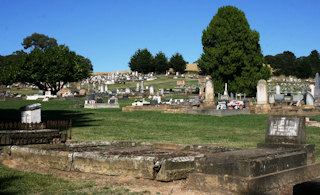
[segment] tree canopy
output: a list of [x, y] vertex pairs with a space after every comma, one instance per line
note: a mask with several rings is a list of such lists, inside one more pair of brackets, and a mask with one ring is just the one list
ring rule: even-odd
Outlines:
[[164, 73], [169, 69], [169, 65], [168, 60], [164, 53], [160, 51], [161, 52], [158, 52], [154, 58], [154, 72], [159, 73], [159, 74]]
[[139, 48], [131, 58], [129, 64], [129, 66], [132, 71], [136, 71], [144, 73], [148, 73], [154, 71], [153, 60], [153, 56], [146, 48], [141, 50]]
[[[90, 72], [92, 72], [93, 68], [90, 60], [72, 51], [65, 45], [46, 45], [38, 46], [35, 43], [32, 50], [28, 53], [21, 50], [14, 53], [13, 55], [4, 57], [7, 58], [0, 64], [4, 68], [1, 74], [1, 78], [4, 75], [8, 75], [0, 79], [0, 83], [5, 84], [9, 84], [15, 82], [31, 83], [37, 86], [42, 90], [51, 90], [52, 94], [56, 94], [67, 82], [75, 82], [90, 76]], [[41, 38], [46, 39], [46, 36]], [[53, 40], [53, 37], [48, 39]]]
[[24, 49], [33, 48], [31, 49], [37, 48], [43, 50], [47, 48], [54, 47], [58, 46], [56, 39], [52, 38], [49, 37], [43, 34], [35, 33], [32, 34], [32, 35], [25, 38], [24, 39], [22, 43], [22, 46], [24, 46]]
[[263, 79], [268, 79], [270, 76], [270, 70], [267, 66], [263, 66], [264, 60], [259, 42], [259, 34], [257, 31], [251, 30], [244, 13], [235, 7], [231, 6], [228, 6], [219, 8], [217, 13], [203, 32], [202, 38], [203, 52], [199, 61], [199, 66], [201, 69], [202, 73], [211, 75], [215, 86], [215, 91], [222, 93], [224, 89], [224, 83], [228, 83], [228, 87], [229, 91], [240, 93], [253, 94], [255, 93], [258, 80]]
[[320, 56], [317, 50], [312, 50], [314, 51], [311, 51], [310, 55], [306, 57], [302, 56], [298, 58], [297, 59], [293, 52], [288, 51], [284, 51], [283, 53], [275, 55], [276, 56], [268, 55], [265, 57], [266, 63], [270, 64], [270, 65], [274, 71], [273, 74], [277, 76], [282, 75], [289, 76], [289, 75], [293, 76], [297, 76], [299, 78], [303, 78], [314, 77], [314, 75], [318, 72], [320, 72]]
[[175, 54], [170, 58], [169, 67], [174, 69], [175, 73], [176, 72], [184, 73], [185, 71], [187, 62], [183, 59], [182, 55], [178, 53]]

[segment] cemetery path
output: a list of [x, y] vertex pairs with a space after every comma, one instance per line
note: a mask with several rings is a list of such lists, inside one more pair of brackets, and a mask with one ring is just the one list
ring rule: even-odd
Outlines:
[[113, 185], [113, 188], [122, 187], [126, 188], [133, 192], [137, 192], [148, 191], [152, 194], [173, 195], [199, 195], [216, 194], [220, 194], [223, 192], [213, 192], [211, 193], [189, 189], [187, 187], [186, 180], [181, 180], [170, 182], [161, 182], [153, 180], [132, 178], [133, 177], [115, 176], [110, 176], [88, 173], [74, 172], [70, 172], [36, 166], [28, 164], [24, 164], [18, 163], [12, 160], [4, 159], [3, 155], [0, 149], [0, 162], [8, 167], [23, 171], [29, 172], [33, 172], [43, 174], [52, 174], [57, 177], [69, 180], [80, 180], [89, 182], [91, 181], [95, 181], [97, 185], [95, 186], [100, 188], [106, 186], [106, 184], [109, 186]]

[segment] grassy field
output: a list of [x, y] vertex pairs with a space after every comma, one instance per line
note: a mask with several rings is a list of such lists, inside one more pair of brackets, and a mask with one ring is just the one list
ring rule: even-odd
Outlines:
[[[48, 102], [40, 102], [42, 105], [42, 120], [72, 119], [73, 126], [72, 131], [72, 139], [76, 141], [111, 141], [115, 140], [124, 141], [153, 142], [171, 143], [192, 144], [201, 144], [220, 143], [227, 147], [245, 147], [254, 148], [258, 142], [264, 142], [268, 115], [243, 115], [220, 117], [201, 115], [175, 114], [168, 114], [157, 112], [121, 112], [121, 109], [101, 109], [93, 110], [81, 108], [77, 109], [69, 109], [71, 105], [83, 103], [79, 101], [65, 101], [53, 100]], [[97, 191], [97, 194], [106, 192], [108, 187], [94, 187], [96, 184], [73, 181], [67, 181], [56, 178], [50, 175], [41, 175], [19, 172], [0, 165], [0, 193], [5, 193], [9, 192], [21, 194], [39, 193], [48, 194], [52, 193], [79, 192], [83, 189], [92, 188]], [[0, 103], [0, 121], [20, 121], [20, 114], [19, 107], [37, 102], [39, 101], [6, 101]], [[320, 128], [312, 127], [307, 127], [307, 143], [314, 144], [320, 147]], [[130, 105], [133, 100], [119, 100], [121, 106]], [[312, 117], [310, 119], [320, 121], [320, 116]], [[118, 194], [130, 193], [124, 189], [119, 189], [124, 191]], [[317, 150], [316, 154], [319, 161], [319, 151]], [[55, 190], [60, 186], [61, 190]], [[109, 194], [114, 193], [110, 190]]]

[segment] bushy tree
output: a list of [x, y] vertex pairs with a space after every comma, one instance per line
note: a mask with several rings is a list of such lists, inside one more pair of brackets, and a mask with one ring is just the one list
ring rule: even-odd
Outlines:
[[[52, 94], [56, 94], [67, 82], [75, 82], [86, 78], [90, 76], [90, 72], [92, 72], [93, 68], [90, 60], [69, 50], [68, 46], [51, 44], [53, 38], [49, 38], [49, 45], [42, 44], [38, 46], [39, 42], [30, 43], [27, 48], [33, 47], [29, 53], [22, 51], [18, 51], [13, 54], [11, 58], [7, 57], [2, 64], [4, 68], [4, 73], [9, 73], [10, 79], [0, 79], [0, 83], [7, 84], [15, 82], [31, 83], [37, 86], [42, 90], [51, 90]], [[47, 40], [45, 35], [42, 39]]]
[[25, 38], [24, 39], [22, 43], [22, 44], [24, 47], [24, 49], [33, 48], [31, 49], [37, 48], [43, 50], [47, 48], [54, 47], [58, 46], [56, 39], [52, 38], [49, 37], [43, 34], [35, 33], [32, 34], [32, 35]]
[[320, 73], [320, 55], [318, 51], [317, 50], [313, 50], [307, 58], [308, 62], [309, 62], [311, 67], [312, 67], [312, 73], [313, 77], [316, 73]]
[[309, 78], [312, 74], [312, 69], [310, 64], [307, 58], [305, 57], [301, 57], [297, 59], [296, 58], [295, 65], [295, 69], [296, 71], [294, 75], [298, 77], [299, 78], [306, 79], [304, 78]]
[[185, 71], [187, 62], [184, 60], [182, 55], [178, 53], [175, 54], [170, 58], [169, 67], [174, 69], [175, 73], [176, 72], [184, 73]]
[[129, 66], [132, 71], [136, 71], [144, 73], [154, 72], [153, 57], [152, 55], [146, 48], [141, 50], [139, 48], [131, 58], [129, 64]]
[[164, 53], [160, 51], [159, 54], [158, 52], [154, 58], [154, 68], [155, 72], [160, 74], [162, 73], [164, 73], [169, 69], [169, 65], [168, 60]]
[[203, 32], [202, 40], [203, 52], [199, 61], [199, 66], [202, 72], [212, 76], [213, 84], [214, 82], [216, 92], [222, 93], [224, 89], [224, 83], [228, 83], [228, 87], [229, 91], [250, 94], [255, 94], [258, 80], [263, 79], [268, 79], [270, 76], [270, 70], [267, 66], [263, 66], [264, 60], [259, 42], [259, 34], [257, 31], [251, 30], [244, 13], [235, 7], [229, 6], [219, 8], [217, 13]]

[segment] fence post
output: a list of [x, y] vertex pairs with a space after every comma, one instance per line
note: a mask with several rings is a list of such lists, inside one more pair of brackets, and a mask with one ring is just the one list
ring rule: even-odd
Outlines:
[[71, 134], [72, 132], [71, 128], [72, 130], [72, 120], [70, 118], [69, 129], [69, 137], [70, 141], [72, 138]]

